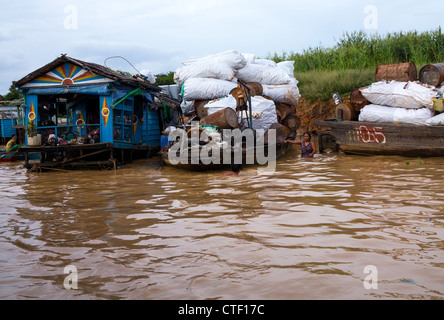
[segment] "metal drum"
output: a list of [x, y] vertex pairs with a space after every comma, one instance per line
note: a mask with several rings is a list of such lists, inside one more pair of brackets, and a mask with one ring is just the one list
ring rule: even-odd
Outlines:
[[422, 83], [430, 85], [437, 87], [444, 81], [444, 63], [439, 63], [437, 64], [433, 64], [424, 66], [420, 71], [420, 75], [419, 78]]
[[407, 62], [409, 63], [404, 63], [384, 65], [378, 66], [376, 70], [375, 78], [377, 82], [384, 80], [389, 81], [395, 80], [396, 81], [406, 82], [410, 81], [414, 81], [418, 80], [417, 68], [415, 64], [411, 62]]

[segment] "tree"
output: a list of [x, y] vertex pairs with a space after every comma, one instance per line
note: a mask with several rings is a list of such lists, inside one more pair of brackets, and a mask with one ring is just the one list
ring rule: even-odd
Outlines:
[[18, 90], [16, 89], [14, 85], [11, 85], [9, 89], [9, 91], [5, 96], [1, 96], [2, 99], [0, 100], [9, 101], [16, 100], [22, 98], [22, 93]]
[[156, 85], [171, 85], [175, 84], [174, 79], [174, 71], [172, 71], [168, 73], [158, 74], [156, 76]]

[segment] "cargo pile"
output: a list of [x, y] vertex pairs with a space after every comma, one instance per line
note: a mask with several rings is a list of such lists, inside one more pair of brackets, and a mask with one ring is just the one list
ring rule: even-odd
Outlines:
[[[300, 120], [295, 114], [297, 105], [300, 97], [297, 81], [294, 76], [294, 61], [286, 61], [278, 63], [265, 59], [259, 59], [251, 54], [243, 54], [236, 51], [227, 51], [221, 53], [193, 60], [186, 61], [174, 72], [174, 81], [180, 89], [181, 106], [185, 115], [194, 120], [199, 120], [201, 125], [213, 125], [221, 129], [246, 128], [249, 124], [249, 119], [252, 119], [253, 130], [262, 129], [266, 131], [272, 127], [279, 130], [281, 139], [295, 138], [300, 125]], [[232, 109], [237, 117], [237, 121], [232, 121], [233, 113], [227, 112], [227, 108]], [[249, 106], [248, 92], [251, 96], [251, 103], [252, 115], [249, 114]]]
[[444, 73], [444, 64], [427, 65], [420, 70], [418, 79], [416, 66], [412, 62], [399, 64], [379, 66], [376, 71], [376, 82], [368, 87], [356, 89], [350, 96], [350, 101], [338, 104], [336, 108], [336, 117], [345, 120], [368, 122], [391, 123], [404, 123], [420, 125], [444, 125], [443, 89]]

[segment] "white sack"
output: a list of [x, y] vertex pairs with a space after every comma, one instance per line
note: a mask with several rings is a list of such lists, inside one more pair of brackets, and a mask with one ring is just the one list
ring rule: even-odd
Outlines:
[[287, 72], [287, 74], [291, 76], [292, 77], [294, 77], [294, 65], [295, 61], [284, 61], [277, 63], [277, 66]]
[[284, 103], [289, 105], [296, 106], [298, 103], [300, 97], [300, 93], [297, 85], [297, 81], [295, 81], [295, 84], [281, 85], [262, 85], [263, 89], [263, 95], [270, 97], [274, 101], [280, 103]]
[[400, 123], [422, 125], [426, 124], [427, 120], [431, 119], [434, 115], [434, 111], [428, 108], [414, 109], [398, 108], [387, 106], [383, 106], [371, 104], [364, 107], [360, 112], [359, 121], [366, 122], [389, 123]]
[[252, 108], [252, 115], [253, 129], [257, 130], [262, 129], [266, 132], [271, 126], [271, 125], [278, 122], [277, 117], [276, 110], [276, 106], [274, 102], [261, 96], [251, 96]]
[[442, 113], [426, 121], [426, 125], [429, 126], [437, 126], [444, 125], [444, 113]]
[[222, 80], [231, 81], [235, 78], [235, 73], [234, 69], [227, 64], [218, 62], [214, 62], [208, 60], [204, 61], [201, 61], [188, 65], [180, 67], [175, 71], [174, 76], [174, 82], [180, 86], [187, 80], [191, 78], [210, 78]]
[[237, 107], [237, 102], [235, 98], [231, 95], [228, 95], [221, 98], [213, 100], [206, 104], [206, 105], [203, 107], [208, 109], [208, 115], [210, 115], [218, 111], [222, 110], [226, 108], [232, 108], [235, 112]]
[[265, 65], [276, 67], [277, 67], [276, 61], [275, 63], [273, 60], [265, 59], [255, 59], [254, 64]]
[[194, 101], [185, 101], [185, 100], [181, 102], [181, 105], [180, 105], [184, 115], [189, 115], [195, 112], [194, 103]]
[[247, 64], [247, 60], [245, 59], [244, 55], [239, 52], [232, 50], [227, 51], [197, 59], [189, 60], [182, 63], [184, 65], [188, 65], [203, 61], [210, 62], [216, 62], [228, 64], [232, 69], [238, 69], [242, 68]]
[[237, 87], [237, 83], [228, 81], [208, 78], [192, 78], [185, 81], [183, 85], [183, 95], [182, 99], [190, 101], [201, 100], [211, 100], [222, 97], [229, 94], [231, 90]]
[[152, 71], [145, 69], [140, 72], [143, 76], [147, 77], [147, 79], [150, 83], [154, 84], [156, 81], [156, 77]]
[[175, 85], [162, 85], [158, 86], [162, 89], [162, 93], [163, 93], [174, 99], [179, 100], [179, 86]]
[[254, 63], [256, 59], [256, 56], [253, 54], [246, 53], [242, 53], [242, 55], [243, 55], [245, 59], [247, 64], [252, 63]]
[[361, 90], [362, 95], [370, 102], [373, 104], [394, 107], [419, 109], [425, 107], [433, 109], [433, 102], [432, 98], [436, 96], [436, 93], [433, 89], [427, 88], [415, 82], [402, 82], [392, 81], [390, 82], [382, 81], [380, 82], [374, 83], [369, 87]]
[[266, 65], [254, 64], [248, 64], [243, 68], [242, 68], [237, 71], [237, 78], [246, 82], [256, 82], [267, 85], [276, 85], [287, 84], [291, 81], [291, 77], [287, 73], [287, 72], [280, 68]]

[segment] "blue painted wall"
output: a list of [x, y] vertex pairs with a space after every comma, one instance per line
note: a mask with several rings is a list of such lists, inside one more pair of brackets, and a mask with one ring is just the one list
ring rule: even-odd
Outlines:
[[144, 116], [145, 122], [143, 127], [142, 134], [143, 140], [145, 144], [152, 147], [156, 147], [160, 146], [161, 129], [159, 122], [159, 112], [155, 110], [144, 110]]
[[5, 138], [9, 138], [13, 136], [12, 135], [16, 134], [16, 129], [14, 129], [11, 127], [16, 125], [16, 120], [14, 119], [0, 119], [0, 131], [1, 137]]
[[[100, 111], [100, 142], [105, 143], [113, 143], [116, 148], [130, 149], [137, 145], [144, 145], [152, 147], [156, 147], [160, 146], [161, 129], [159, 122], [159, 111], [149, 109], [148, 104], [142, 104], [145, 106], [134, 107], [134, 98], [131, 97], [112, 109], [113, 102], [112, 95], [99, 97], [99, 104], [97, 107]], [[87, 133], [86, 127], [82, 127], [77, 121], [81, 119], [80, 112], [85, 122], [87, 121], [86, 105], [82, 102], [80, 102], [72, 107], [73, 124], [78, 124], [74, 131], [80, 128], [80, 136]], [[25, 114], [27, 123], [29, 120], [31, 105], [33, 105], [35, 116], [35, 123], [37, 124], [39, 120], [38, 109], [38, 95], [26, 95], [26, 107]], [[125, 123], [125, 114], [131, 119], [129, 123]], [[117, 139], [116, 133], [120, 128], [120, 138]], [[137, 118], [137, 123], [134, 123], [135, 119], [134, 114]]]

